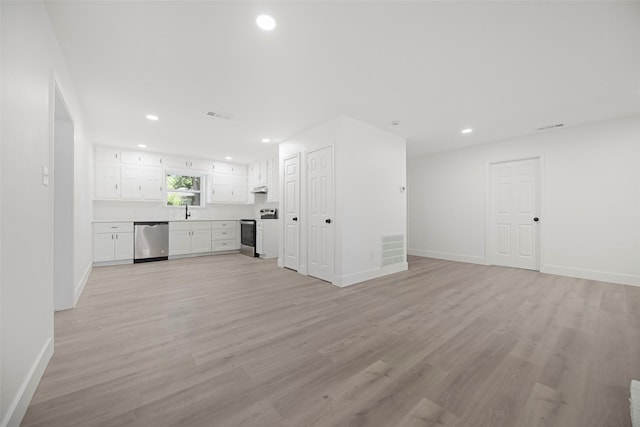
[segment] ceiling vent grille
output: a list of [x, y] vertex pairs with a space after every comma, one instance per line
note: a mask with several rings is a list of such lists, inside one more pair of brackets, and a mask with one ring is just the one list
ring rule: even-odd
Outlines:
[[218, 111], [219, 112], [210, 111], [206, 113], [207, 115], [212, 117], [221, 119], [225, 120], [229, 120], [233, 117], [231, 114]]
[[538, 132], [547, 131], [555, 129], [564, 127], [564, 124], [562, 123], [557, 123], [559, 124], [555, 124], [544, 126], [537, 128], [537, 130]]

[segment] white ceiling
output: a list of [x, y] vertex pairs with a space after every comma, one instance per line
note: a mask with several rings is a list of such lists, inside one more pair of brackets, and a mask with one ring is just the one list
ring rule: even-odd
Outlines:
[[[640, 112], [640, 2], [520, 2], [320, 1], [277, 2], [103, 1], [48, 1], [46, 7], [84, 106], [89, 130], [95, 142], [132, 147], [145, 142], [150, 150], [193, 154], [220, 159], [229, 154], [242, 163], [261, 157], [270, 148], [259, 141], [264, 137], [280, 142], [311, 126], [339, 115], [348, 115], [407, 138], [409, 155], [432, 153], [532, 133], [540, 126], [558, 123], [568, 126]], [[278, 21], [274, 32], [264, 32], [255, 25], [256, 15], [269, 13]], [[234, 115], [230, 122], [206, 116], [206, 111], [221, 111]], [[153, 123], [143, 118], [148, 112], [161, 117]], [[473, 127], [474, 133], [462, 136], [460, 129]], [[391, 127], [391, 120], [401, 120], [401, 126]]]

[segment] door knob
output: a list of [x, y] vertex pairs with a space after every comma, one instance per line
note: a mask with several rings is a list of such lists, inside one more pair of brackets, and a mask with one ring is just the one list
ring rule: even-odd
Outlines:
[[331, 222], [331, 219], [327, 219], [324, 221], [328, 224], [332, 223]]
[[539, 220], [539, 218], [538, 217], [534, 217], [533, 220], [534, 222], [538, 222]]
[[293, 217], [292, 220], [294, 221], [298, 221], [298, 218], [297, 217]]

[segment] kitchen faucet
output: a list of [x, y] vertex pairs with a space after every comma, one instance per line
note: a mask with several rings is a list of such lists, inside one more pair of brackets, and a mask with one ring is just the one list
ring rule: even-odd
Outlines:
[[188, 220], [191, 215], [191, 212], [190, 214], [188, 210], [188, 206], [189, 205], [185, 204], [185, 220]]

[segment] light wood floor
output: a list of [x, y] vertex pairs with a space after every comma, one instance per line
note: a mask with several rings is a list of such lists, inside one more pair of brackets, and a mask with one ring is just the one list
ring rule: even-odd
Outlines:
[[474, 265], [411, 257], [408, 271], [343, 289], [275, 266], [274, 262], [233, 255], [94, 269], [77, 309], [55, 314], [55, 353], [24, 419], [23, 426], [386, 426], [542, 426], [581, 427], [630, 426], [628, 392], [631, 378], [640, 379], [640, 288], [542, 274], [524, 270]]

